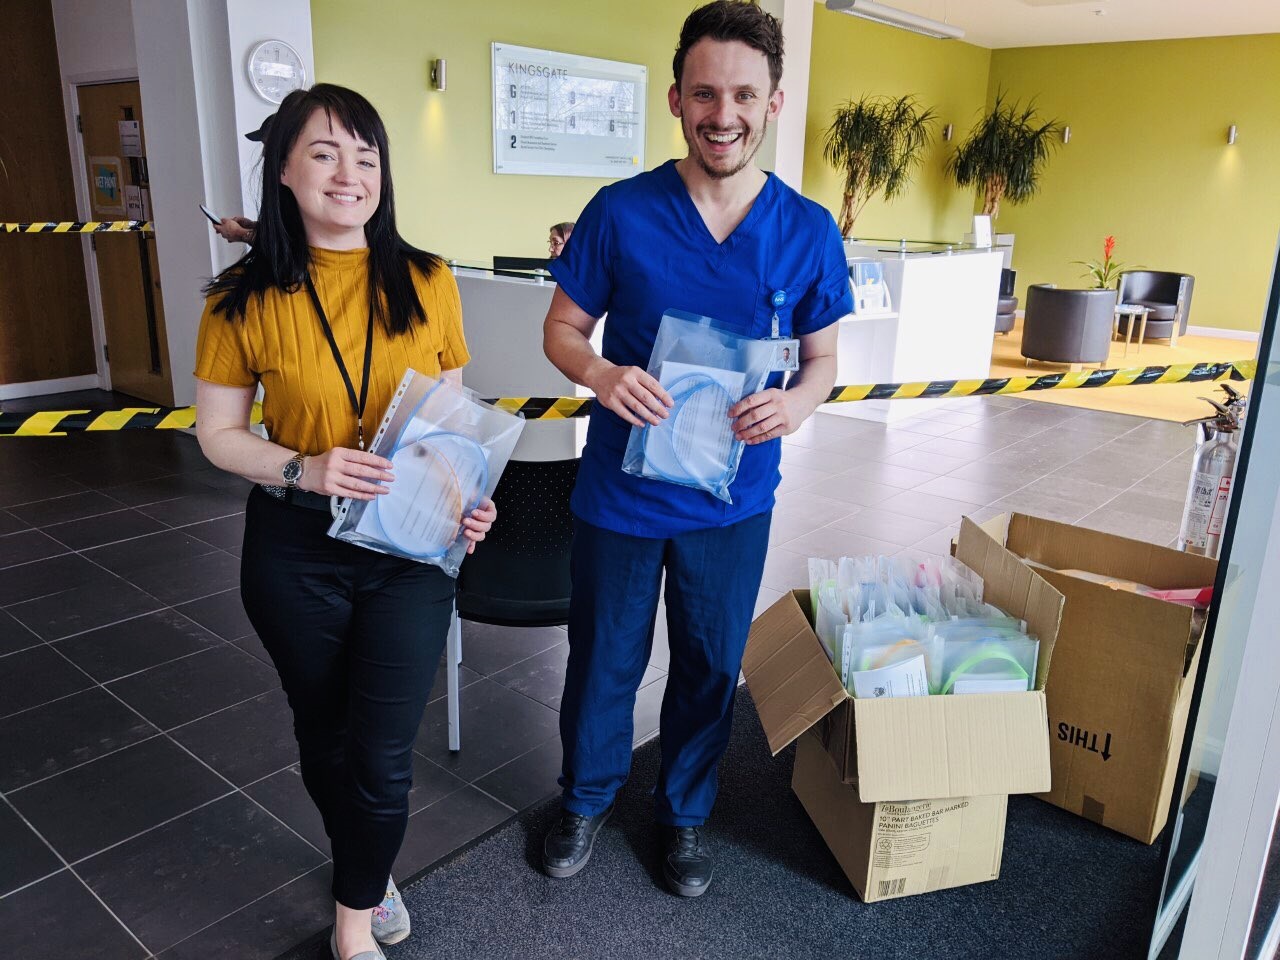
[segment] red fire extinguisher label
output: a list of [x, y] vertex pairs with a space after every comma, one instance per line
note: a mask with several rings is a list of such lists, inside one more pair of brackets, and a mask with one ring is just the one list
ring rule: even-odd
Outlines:
[[1208, 533], [1213, 536], [1221, 536], [1230, 494], [1231, 476], [1223, 476], [1219, 482], [1216, 496], [1208, 524]]

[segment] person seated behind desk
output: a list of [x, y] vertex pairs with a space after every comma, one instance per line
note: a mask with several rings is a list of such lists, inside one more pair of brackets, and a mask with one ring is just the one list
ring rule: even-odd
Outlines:
[[569, 221], [555, 224], [551, 227], [549, 233], [549, 259], [555, 259], [559, 257], [574, 228], [574, 221]]

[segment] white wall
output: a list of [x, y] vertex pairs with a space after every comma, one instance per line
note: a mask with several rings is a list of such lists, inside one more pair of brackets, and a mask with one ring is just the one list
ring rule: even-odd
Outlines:
[[113, 79], [122, 76], [134, 77], [137, 69], [130, 0], [51, 0], [61, 71], [64, 78], [73, 74], [109, 73]]
[[[218, 210], [226, 217], [244, 210], [245, 215], [255, 218], [259, 193], [256, 177], [261, 145], [244, 139], [242, 134], [256, 129], [276, 108], [256, 95], [248, 82], [246, 62], [249, 51], [261, 40], [278, 39], [288, 43], [298, 52], [307, 69], [307, 86], [315, 84], [315, 73], [309, 0], [273, 0], [269, 4], [258, 0], [225, 0], [229, 30], [230, 78], [236, 129], [240, 135], [236, 137], [241, 175], [240, 194], [236, 199], [227, 198], [228, 210]], [[220, 196], [216, 202], [224, 202]]]

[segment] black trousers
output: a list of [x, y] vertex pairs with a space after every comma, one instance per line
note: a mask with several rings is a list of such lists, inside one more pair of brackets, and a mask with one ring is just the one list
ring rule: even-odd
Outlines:
[[334, 861], [333, 895], [337, 902], [355, 910], [379, 905], [406, 829], [414, 741], [446, 638], [455, 596], [455, 580], [436, 567], [386, 555], [328, 538], [329, 513], [281, 502], [255, 487], [248, 499], [241, 571], [241, 592], [247, 614], [276, 667], [293, 713], [304, 783], [323, 818]]

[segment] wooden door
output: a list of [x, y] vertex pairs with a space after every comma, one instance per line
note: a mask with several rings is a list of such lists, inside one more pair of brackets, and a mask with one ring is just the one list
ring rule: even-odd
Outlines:
[[[173, 397], [154, 234], [130, 233], [93, 235], [112, 389], [161, 405], [172, 405]], [[140, 197], [149, 209], [149, 186], [145, 154], [146, 140], [137, 81], [84, 85], [77, 87], [91, 220], [139, 219], [131, 205]], [[136, 138], [130, 137], [131, 129], [120, 124], [138, 123]]]
[[[3, 0], [3, 27], [0, 31], [0, 63], [4, 64], [4, 96], [0, 98], [0, 222], [23, 222], [77, 219], [75, 177], [68, 139], [52, 10], [49, 0]], [[96, 375], [97, 371], [93, 345], [93, 330], [81, 239], [73, 235], [0, 234], [0, 386]]]

